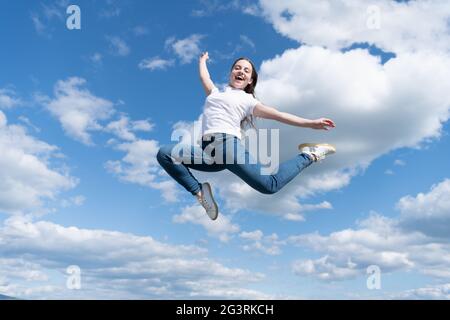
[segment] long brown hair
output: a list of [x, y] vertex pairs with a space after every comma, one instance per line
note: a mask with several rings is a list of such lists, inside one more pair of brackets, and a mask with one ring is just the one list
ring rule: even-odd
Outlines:
[[[231, 68], [231, 72], [232, 71], [237, 62], [241, 60], [244, 60], [250, 63], [252, 67], [252, 72], [251, 79], [253, 79], [253, 81], [244, 88], [244, 92], [251, 94], [256, 98], [255, 93], [255, 88], [257, 84], [258, 76], [256, 69], [253, 63], [249, 58], [245, 57], [241, 57], [237, 59], [236, 59], [233, 64]], [[241, 128], [242, 129], [246, 129], [244, 128], [249, 127], [256, 128], [254, 123], [254, 119], [253, 115], [249, 115], [243, 119], [240, 124]]]

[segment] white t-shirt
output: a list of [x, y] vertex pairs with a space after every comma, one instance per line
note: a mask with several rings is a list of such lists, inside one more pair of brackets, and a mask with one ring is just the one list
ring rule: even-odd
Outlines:
[[202, 124], [202, 135], [213, 133], [225, 133], [233, 135], [241, 139], [241, 133], [240, 122], [247, 116], [252, 114], [254, 107], [260, 102], [251, 95], [243, 90], [228, 86], [222, 91], [215, 87], [206, 99], [203, 111]]

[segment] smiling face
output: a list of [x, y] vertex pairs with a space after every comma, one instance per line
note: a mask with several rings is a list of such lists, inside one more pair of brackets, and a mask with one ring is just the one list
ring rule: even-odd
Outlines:
[[234, 65], [230, 73], [229, 84], [231, 87], [244, 90], [248, 84], [251, 84], [253, 80], [252, 77], [253, 68], [250, 62], [242, 59], [237, 61]]

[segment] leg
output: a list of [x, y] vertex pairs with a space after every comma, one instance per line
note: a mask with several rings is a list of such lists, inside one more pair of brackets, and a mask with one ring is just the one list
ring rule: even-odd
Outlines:
[[[194, 195], [197, 195], [201, 189], [201, 185], [191, 172], [189, 168], [201, 171], [213, 172], [223, 170], [224, 165], [210, 164], [209, 157], [200, 147], [177, 144], [173, 144], [169, 145], [164, 145], [158, 150], [157, 159], [160, 165], [164, 168], [166, 172], [189, 192]], [[185, 150], [181, 154], [176, 150]]]
[[277, 192], [282, 189], [285, 185], [298, 175], [301, 171], [310, 165], [313, 161], [311, 157], [303, 153], [296, 155], [295, 157], [280, 164], [276, 174], [268, 175], [261, 175], [261, 164], [250, 161], [251, 156], [242, 144], [237, 139], [234, 141], [235, 149], [235, 162], [232, 164], [227, 164], [226, 167], [232, 172], [241, 178], [250, 186], [260, 192], [266, 194], [272, 194]]

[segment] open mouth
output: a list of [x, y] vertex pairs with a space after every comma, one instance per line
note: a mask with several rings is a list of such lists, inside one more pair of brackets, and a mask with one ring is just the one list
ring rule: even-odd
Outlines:
[[242, 81], [246, 80], [245, 79], [242, 75], [237, 75], [239, 76], [235, 76], [235, 80]]

